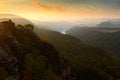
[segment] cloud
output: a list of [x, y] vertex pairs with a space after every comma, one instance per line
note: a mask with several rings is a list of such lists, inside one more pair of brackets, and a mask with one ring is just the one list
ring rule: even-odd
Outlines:
[[109, 9], [110, 10], [119, 10], [120, 11], [119, 7], [120, 9], [120, 0], [36, 0], [41, 2], [44, 3], [53, 4], [57, 4], [56, 3], [65, 7], [72, 6], [73, 7], [77, 7], [77, 8], [82, 6], [89, 5], [94, 5], [95, 7], [104, 8], [107, 10]]
[[49, 11], [54, 11], [63, 12], [64, 10], [59, 6], [53, 6], [45, 5], [41, 3], [36, 1], [37, 0], [32, 0], [32, 3], [38, 7], [42, 10]]

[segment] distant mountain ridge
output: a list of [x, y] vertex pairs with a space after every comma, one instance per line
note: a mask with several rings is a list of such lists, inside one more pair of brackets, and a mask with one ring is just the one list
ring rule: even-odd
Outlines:
[[20, 16], [12, 14], [0, 14], [0, 18], [19, 18]]
[[23, 25], [30, 24], [34, 25], [32, 22], [24, 18], [17, 15], [11, 14], [0, 14], [0, 22], [4, 21], [8, 21], [10, 18], [14, 23], [15, 21], [16, 25], [21, 24]]
[[102, 28], [95, 27], [91, 28], [92, 27], [87, 28], [89, 27], [83, 28], [78, 27], [74, 27], [66, 31], [66, 35], [67, 34], [74, 36], [79, 39], [88, 44], [100, 47], [106, 49], [107, 49], [112, 52], [112, 54], [118, 57], [120, 57], [120, 46], [119, 48], [120, 42], [120, 35], [119, 37], [120, 33], [120, 29], [118, 28], [106, 28], [102, 27]]
[[120, 23], [116, 23], [111, 21], [105, 21], [107, 22], [102, 22], [97, 25], [100, 29], [100, 27], [103, 28], [120, 28]]

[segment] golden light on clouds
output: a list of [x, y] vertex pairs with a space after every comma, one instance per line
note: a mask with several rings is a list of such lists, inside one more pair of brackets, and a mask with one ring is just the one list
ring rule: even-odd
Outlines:
[[[77, 19], [92, 18], [114, 18], [112, 17], [116, 18], [120, 17], [120, 11], [111, 11], [107, 10], [104, 8], [100, 8], [100, 7], [87, 4], [86, 5], [82, 5], [76, 8], [75, 6], [71, 4], [70, 6], [66, 6], [61, 4], [62, 5], [58, 5], [54, 3], [55, 4], [50, 4], [44, 3], [44, 5], [41, 1], [35, 0], [29, 0], [31, 1], [27, 0], [28, 1], [24, 2], [26, 0], [22, 0], [22, 3], [18, 3], [14, 5], [13, 4], [12, 2], [15, 2], [15, 0], [11, 2], [11, 0], [7, 1], [2, 1], [4, 0], [0, 1], [0, 13], [9, 13], [18, 15], [22, 16], [26, 18], [36, 19], [40, 19], [41, 18], [45, 20], [45, 19], [50, 20], [73, 20]], [[12, 3], [9, 3], [10, 2]]]
[[111, 18], [114, 17], [118, 17], [117, 13], [118, 14], [120, 13], [116, 12], [118, 13], [114, 12], [110, 12], [103, 9], [101, 9], [97, 7], [88, 5], [84, 5], [79, 8], [76, 9], [67, 7], [67, 8], [62, 7], [61, 9], [61, 6], [52, 6], [43, 4], [40, 2], [35, 1], [37, 0], [32, 0], [32, 2], [35, 6], [39, 8], [38, 10], [43, 12], [40, 12], [42, 16], [46, 18], [57, 19], [62, 19], [60, 20], [64, 19], [62, 20], [76, 19], [91, 18], [103, 18], [107, 17]]
[[43, 10], [50, 11], [60, 11], [58, 12], [65, 11], [59, 6], [51, 6], [45, 5], [41, 3], [36, 1], [37, 0], [32, 0], [32, 3], [36, 6]]

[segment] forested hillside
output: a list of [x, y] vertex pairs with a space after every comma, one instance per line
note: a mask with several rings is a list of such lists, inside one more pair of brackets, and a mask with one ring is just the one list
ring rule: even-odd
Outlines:
[[115, 58], [110, 56], [109, 52], [100, 48], [88, 45], [79, 40], [74, 37], [67, 35], [62, 34], [57, 32], [43, 29], [38, 29], [38, 28], [35, 30], [40, 37], [44, 40], [54, 45], [62, 55], [68, 59], [70, 63], [71, 67], [71, 76], [77, 80], [111, 80], [111, 79], [115, 80], [120, 78], [119, 76], [120, 72], [120, 67], [119, 60], [118, 60]]

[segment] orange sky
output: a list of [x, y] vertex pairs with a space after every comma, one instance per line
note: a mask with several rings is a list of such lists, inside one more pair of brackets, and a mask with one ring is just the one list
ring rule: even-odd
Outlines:
[[86, 4], [77, 4], [78, 6], [81, 5], [80, 7], [76, 7], [76, 6], [71, 4], [66, 6], [65, 5], [67, 4], [56, 5], [58, 4], [52, 3], [54, 4], [50, 3], [51, 4], [46, 3], [46, 4], [41, 2], [37, 0], [17, 0], [19, 1], [15, 0], [11, 0], [5, 1], [6, 0], [1, 0], [0, 3], [0, 13], [9, 13], [18, 15], [22, 16], [26, 18], [34, 19], [53, 20], [72, 20], [76, 19], [93, 18], [116, 18], [120, 17], [120, 11], [103, 8], [97, 6]]

